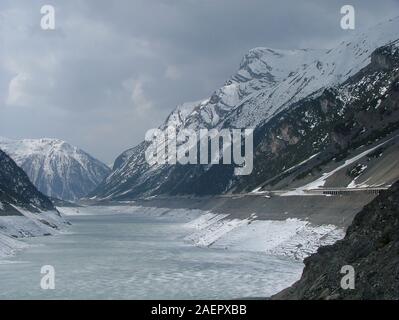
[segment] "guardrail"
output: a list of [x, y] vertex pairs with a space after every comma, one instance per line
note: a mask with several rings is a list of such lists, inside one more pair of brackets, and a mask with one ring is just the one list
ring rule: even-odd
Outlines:
[[304, 190], [305, 193], [312, 194], [334, 195], [345, 195], [356, 192], [359, 193], [359, 192], [363, 193], [372, 194], [378, 195], [380, 192], [388, 189], [388, 187], [377, 187], [375, 188], [324, 188], [314, 189]]

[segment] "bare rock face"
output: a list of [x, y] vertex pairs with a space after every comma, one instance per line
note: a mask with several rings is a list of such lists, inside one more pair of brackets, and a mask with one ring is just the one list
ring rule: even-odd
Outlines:
[[[317, 253], [305, 259], [305, 268], [301, 279], [291, 287], [272, 297], [274, 299], [395, 299], [399, 299], [399, 183], [395, 183], [388, 191], [384, 192], [357, 214], [344, 239], [331, 246], [321, 247]], [[345, 274], [340, 274], [341, 268], [346, 265], [353, 266], [355, 273], [355, 289], [349, 289], [345, 290], [341, 288], [341, 280]]]

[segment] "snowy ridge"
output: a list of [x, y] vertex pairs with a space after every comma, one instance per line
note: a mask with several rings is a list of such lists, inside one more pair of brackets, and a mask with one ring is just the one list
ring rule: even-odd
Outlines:
[[[321, 50], [307, 49], [285, 50], [260, 47], [252, 49], [245, 55], [236, 74], [231, 77], [224, 86], [214, 92], [211, 97], [197, 102], [187, 103], [177, 106], [161, 127], [174, 126], [178, 128], [196, 129], [206, 127], [221, 127], [229, 118], [229, 124], [236, 127], [254, 127], [260, 122], [268, 119], [288, 105], [322, 89], [340, 84], [369, 64], [371, 60], [371, 53], [379, 47], [399, 39], [399, 16], [367, 30], [354, 35], [331, 50]], [[240, 115], [236, 114], [239, 109]]]
[[[290, 71], [287, 77], [280, 77], [281, 81], [276, 82], [273, 86], [258, 90], [257, 94], [238, 107], [241, 115], [229, 115], [234, 126], [238, 127], [255, 126], [262, 121], [266, 121], [278, 112], [295, 102], [311, 94], [316, 93], [323, 88], [332, 87], [342, 83], [370, 63], [372, 52], [379, 47], [398, 39], [399, 17], [378, 25], [364, 32], [355, 34], [351, 39], [342, 42], [336, 47], [331, 50], [322, 51], [306, 50], [307, 57], [296, 57], [296, 65], [291, 63], [289, 52], [279, 53], [285, 58], [279, 62]], [[256, 49], [264, 52], [270, 49]], [[260, 54], [259, 62], [263, 60]], [[258, 66], [263, 65], [258, 62]]]
[[95, 159], [85, 152], [61, 140], [55, 139], [35, 139], [13, 140], [0, 137], [0, 149], [4, 150], [28, 175], [33, 184], [43, 193], [51, 197], [67, 200], [75, 200], [82, 197], [95, 188], [110, 171], [106, 165]]
[[[291, 78], [294, 73], [298, 72], [299, 68], [307, 66], [318, 58], [317, 57], [326, 52], [323, 50], [279, 50], [267, 48], [256, 48], [251, 50], [246, 54], [241, 63], [238, 72], [227, 81], [225, 85], [213, 93], [211, 97], [198, 102], [188, 103], [178, 106], [171, 114], [166, 121], [161, 127], [163, 129], [168, 126], [173, 126], [179, 129], [185, 128], [192, 129], [222, 127], [227, 117], [234, 115], [234, 110], [244, 104], [249, 102], [253, 99], [258, 99], [260, 92], [264, 92], [272, 90], [278, 86], [281, 82]], [[252, 118], [250, 126], [255, 127], [260, 118]], [[239, 118], [248, 118], [249, 115], [241, 114]]]

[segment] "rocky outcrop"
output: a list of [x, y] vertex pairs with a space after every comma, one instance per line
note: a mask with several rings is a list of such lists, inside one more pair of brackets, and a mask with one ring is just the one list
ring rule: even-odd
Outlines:
[[[322, 247], [313, 255], [304, 260], [305, 266], [301, 279], [291, 287], [274, 296], [273, 299], [399, 299], [399, 181], [387, 191], [381, 194], [357, 214], [344, 239], [331, 246]], [[355, 273], [355, 289], [341, 289], [341, 280], [346, 275], [341, 273], [342, 266], [352, 266]]]

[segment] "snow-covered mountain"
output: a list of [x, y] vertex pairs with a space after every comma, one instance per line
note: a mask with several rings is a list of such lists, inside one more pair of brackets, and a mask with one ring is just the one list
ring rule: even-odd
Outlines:
[[65, 200], [75, 200], [81, 198], [91, 191], [109, 174], [110, 170], [107, 166], [87, 153], [61, 140], [53, 139], [35, 139], [13, 140], [4, 138], [0, 138], [0, 148], [8, 154], [27, 174], [35, 186], [43, 193], [48, 196]]
[[50, 200], [36, 189], [29, 179], [25, 172], [20, 168], [16, 164], [7, 154], [0, 150], [0, 257], [10, 254], [16, 249], [23, 247], [24, 243], [18, 241], [17, 238], [55, 234], [61, 228], [67, 223], [55, 208]]
[[[256, 128], [255, 149], [262, 141], [262, 136], [271, 121], [278, 122], [280, 117], [305, 100], [320, 98], [326, 90], [339, 87], [357, 75], [372, 62], [372, 55], [375, 50], [386, 45], [399, 38], [399, 17], [378, 25], [362, 33], [357, 33], [331, 50], [279, 50], [267, 48], [256, 48], [249, 51], [242, 60], [239, 70], [226, 83], [223, 87], [215, 91], [210, 98], [197, 102], [183, 104], [177, 107], [160, 127], [174, 126], [178, 131], [183, 129], [216, 128]], [[227, 192], [236, 188], [236, 179], [233, 175], [231, 166], [176, 166], [160, 165], [150, 166], [146, 163], [144, 153], [148, 143], [143, 143], [123, 153], [115, 162], [113, 171], [91, 195], [100, 198], [112, 198], [123, 199], [144, 195], [190, 193], [194, 194]], [[339, 95], [344, 99], [344, 89]], [[301, 157], [292, 157], [296, 160]]]
[[233, 192], [246, 192], [266, 190], [294, 189], [291, 194], [303, 194], [303, 191], [321, 187], [336, 188], [387, 187], [399, 179], [399, 39], [377, 49], [372, 52], [369, 64], [342, 84], [324, 89], [319, 95], [312, 95], [295, 103], [288, 109], [256, 129], [255, 135], [257, 142], [255, 152], [253, 175], [236, 179]]
[[259, 123], [267, 121], [278, 112], [303, 98], [324, 88], [331, 87], [342, 83], [370, 63], [372, 51], [398, 38], [399, 17], [378, 25], [366, 31], [355, 35], [348, 40], [342, 42], [336, 47], [330, 50], [280, 50], [260, 47], [250, 50], [244, 57], [236, 74], [231, 77], [222, 88], [216, 90], [210, 98], [198, 102], [181, 104], [173, 111], [161, 127], [170, 126], [194, 129], [205, 127], [211, 128], [225, 126], [240, 128], [249, 127], [255, 128]]

